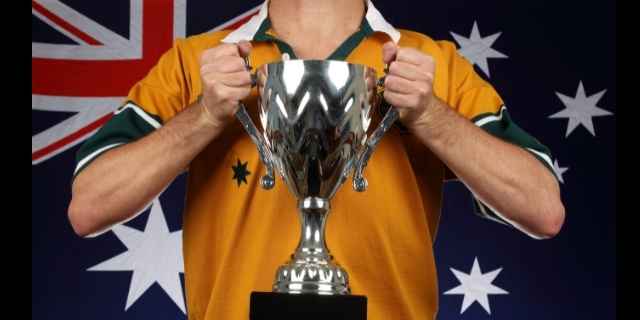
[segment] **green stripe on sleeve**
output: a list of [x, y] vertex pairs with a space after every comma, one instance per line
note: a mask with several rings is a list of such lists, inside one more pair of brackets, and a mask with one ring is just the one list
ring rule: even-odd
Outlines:
[[107, 151], [126, 143], [132, 142], [150, 133], [163, 123], [161, 118], [146, 112], [140, 107], [129, 101], [117, 110], [112, 118], [84, 143], [76, 154], [76, 166], [73, 178], [100, 155]]
[[509, 114], [507, 109], [503, 107], [498, 113], [487, 113], [476, 116], [471, 121], [489, 133], [503, 140], [521, 147], [530, 153], [546, 166], [555, 177], [550, 149], [543, 144], [520, 127], [513, 121]]
[[[502, 107], [500, 111], [496, 113], [485, 113], [474, 117], [471, 121], [489, 133], [505, 141], [521, 147], [531, 154], [543, 164], [556, 177], [555, 171], [553, 169], [553, 164], [550, 149], [513, 122], [513, 121], [505, 107]], [[475, 212], [479, 216], [511, 226], [511, 224], [503, 219], [489, 207], [473, 196]]]

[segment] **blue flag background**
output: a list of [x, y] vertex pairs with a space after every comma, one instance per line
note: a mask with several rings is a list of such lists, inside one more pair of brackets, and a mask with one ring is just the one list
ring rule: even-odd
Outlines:
[[[378, 9], [397, 28], [413, 29], [437, 39], [452, 40], [502, 96], [514, 121], [552, 149], [567, 214], [566, 224], [558, 236], [550, 240], [534, 240], [514, 229], [474, 216], [471, 195], [461, 183], [449, 182], [445, 189], [444, 207], [435, 245], [441, 302], [437, 319], [616, 319], [616, 280], [616, 34], [615, 1], [471, 1], [467, 0], [427, 1], [373, 1]], [[232, 26], [255, 11], [260, 1], [160, 0], [62, 1], [32, 1], [32, 319], [185, 319], [183, 294], [155, 282], [135, 298], [130, 297], [132, 271], [98, 271], [96, 266], [129, 250], [122, 236], [125, 231], [150, 232], [149, 209], [119, 229], [85, 240], [74, 235], [66, 216], [75, 153], [83, 140], [108, 119], [135, 80], [143, 76], [174, 38]], [[182, 175], [152, 204], [164, 217], [170, 233], [180, 231], [185, 187]], [[476, 284], [475, 298], [468, 286]]]

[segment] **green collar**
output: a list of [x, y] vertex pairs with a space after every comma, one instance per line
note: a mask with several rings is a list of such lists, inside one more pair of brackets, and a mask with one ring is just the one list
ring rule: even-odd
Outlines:
[[[374, 33], [366, 18], [363, 18], [360, 28], [342, 43], [326, 60], [345, 60], [348, 56], [361, 42], [365, 38]], [[275, 37], [275, 36], [268, 32], [271, 28], [271, 22], [269, 18], [266, 18], [260, 26], [253, 39], [255, 41], [271, 41], [275, 42], [282, 54], [283, 53], [287, 53], [291, 59], [297, 59], [293, 50], [289, 44]]]

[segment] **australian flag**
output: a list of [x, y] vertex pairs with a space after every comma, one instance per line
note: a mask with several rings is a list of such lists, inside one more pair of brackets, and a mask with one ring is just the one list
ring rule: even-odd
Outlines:
[[[590, 1], [483, 1], [453, 0], [441, 1], [377, 0], [374, 4], [396, 28], [410, 29], [457, 44], [459, 53], [473, 63], [478, 73], [491, 83], [507, 103], [513, 120], [554, 151], [554, 170], [560, 181], [567, 217], [563, 230], [552, 240], [535, 240], [506, 226], [476, 217], [469, 191], [460, 182], [448, 182], [435, 247], [440, 293], [437, 319], [616, 319], [616, 281], [615, 243], [616, 225], [616, 72], [615, 1]], [[176, 39], [213, 30], [237, 27], [256, 13], [261, 1], [159, 0], [112, 0], [108, 1], [32, 0], [32, 319], [186, 319], [181, 241], [181, 218], [185, 188], [184, 176], [179, 177], [137, 217], [89, 240], [76, 237], [66, 217], [75, 155], [79, 145], [105, 123], [122, 102], [130, 87], [144, 76]], [[158, 255], [172, 263], [155, 264]]]

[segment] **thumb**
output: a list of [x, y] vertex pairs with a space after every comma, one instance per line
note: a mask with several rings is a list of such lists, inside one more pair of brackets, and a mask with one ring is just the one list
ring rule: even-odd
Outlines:
[[397, 49], [398, 49], [395, 43], [391, 41], [384, 43], [382, 50], [383, 60], [384, 64], [388, 64], [392, 62], [396, 57]]
[[237, 43], [239, 53], [241, 57], [248, 57], [252, 48], [251, 42], [243, 40]]

